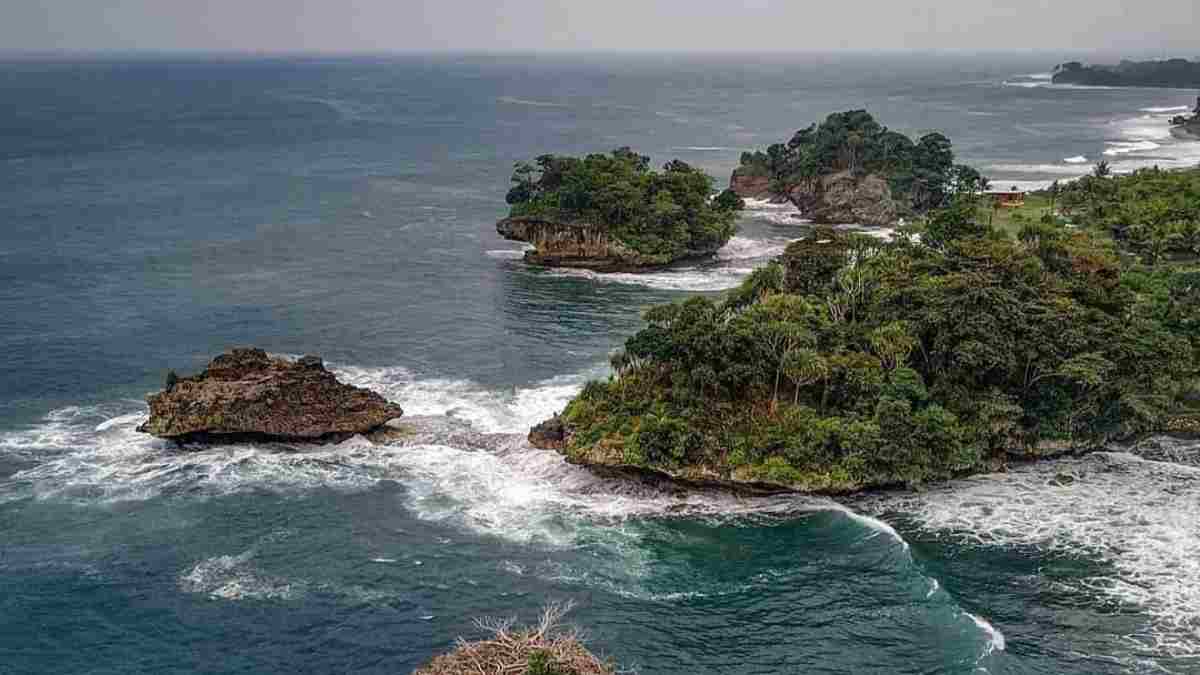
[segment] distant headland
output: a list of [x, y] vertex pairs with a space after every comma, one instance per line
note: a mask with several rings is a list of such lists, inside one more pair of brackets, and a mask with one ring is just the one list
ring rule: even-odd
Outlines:
[[1200, 88], [1200, 61], [1190, 61], [1186, 59], [1177, 58], [1165, 60], [1139, 61], [1122, 60], [1118, 65], [1086, 65], [1077, 61], [1060, 64], [1055, 68], [1052, 78], [1053, 83], [1095, 86], [1185, 88]]

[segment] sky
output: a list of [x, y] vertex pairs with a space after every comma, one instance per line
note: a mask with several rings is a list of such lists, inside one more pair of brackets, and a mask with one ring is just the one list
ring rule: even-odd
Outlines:
[[0, 0], [0, 49], [15, 51], [191, 51], [352, 53], [426, 51], [698, 51], [958, 50], [975, 51], [1009, 50], [1126, 52], [1154, 56], [1200, 56], [1200, 0], [428, 0]]

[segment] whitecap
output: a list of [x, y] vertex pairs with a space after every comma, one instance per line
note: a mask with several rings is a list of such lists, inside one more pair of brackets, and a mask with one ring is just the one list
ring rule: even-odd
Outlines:
[[1004, 651], [1006, 648], [1006, 640], [1004, 635], [989, 622], [979, 616], [968, 612], [963, 613], [969, 618], [987, 635], [989, 640], [985, 655], [991, 654], [996, 651]]
[[1068, 157], [1063, 160], [1065, 163], [1072, 164], [1084, 164], [1089, 161], [1087, 157], [1082, 155], [1078, 155], [1076, 156]]
[[[1190, 506], [1200, 503], [1200, 467], [1143, 459], [1130, 454], [1109, 452], [1015, 468], [1008, 473], [987, 475], [957, 481], [930, 492], [881, 500], [888, 512], [909, 513], [919, 528], [977, 546], [1033, 546], [1047, 553], [1095, 557], [1107, 563], [1110, 571], [1098, 571], [1090, 578], [1059, 580], [1060, 584], [1099, 604], [1139, 608], [1147, 618], [1147, 626], [1124, 638], [1156, 653], [1179, 657], [1200, 657], [1200, 524]], [[1070, 473], [1076, 480], [1065, 485], [1055, 479], [1058, 473]]]
[[1153, 107], [1140, 108], [1140, 111], [1144, 112], [1160, 114], [1179, 112], [1190, 112], [1192, 108], [1186, 105], [1181, 105], [1177, 106]]
[[1108, 148], [1103, 152], [1107, 156], [1118, 156], [1126, 154], [1138, 153], [1142, 153], [1158, 149], [1161, 145], [1152, 141], [1132, 141], [1128, 142], [1110, 142]]

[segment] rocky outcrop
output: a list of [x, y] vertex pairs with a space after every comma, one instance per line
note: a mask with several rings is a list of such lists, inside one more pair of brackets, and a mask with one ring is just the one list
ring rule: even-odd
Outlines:
[[565, 446], [567, 439], [567, 429], [559, 414], [538, 424], [531, 429], [528, 438], [531, 445], [540, 449], [561, 451]]
[[235, 349], [217, 357], [199, 374], [187, 377], [168, 376], [165, 390], [149, 396], [150, 418], [137, 430], [162, 438], [183, 442], [227, 440], [298, 441], [334, 441], [374, 430], [403, 415], [402, 409], [374, 392], [339, 382], [318, 357], [306, 356], [296, 361], [272, 357], [260, 349]]
[[767, 175], [756, 173], [743, 166], [734, 170], [730, 180], [730, 189], [743, 199], [767, 200], [779, 202], [785, 202], [787, 197], [771, 192], [771, 178]]
[[506, 239], [532, 244], [534, 249], [526, 252], [523, 259], [528, 263], [548, 267], [567, 267], [588, 269], [599, 272], [633, 272], [656, 268], [684, 259], [706, 257], [715, 254], [716, 250], [689, 250], [677, 257], [645, 255], [633, 250], [614, 238], [603, 227], [587, 223], [565, 223], [532, 217], [510, 217], [497, 222], [497, 232]]
[[795, 185], [789, 190], [788, 197], [812, 222], [820, 224], [854, 224], [885, 227], [893, 225], [898, 220], [898, 208], [888, 183], [884, 178], [873, 174], [857, 177], [848, 171], [827, 175], [812, 183]]
[[730, 186], [741, 198], [767, 200], [780, 203], [790, 201], [796, 206], [807, 220], [819, 224], [853, 224], [884, 227], [895, 225], [899, 216], [899, 209], [886, 179], [875, 174], [858, 177], [847, 171], [826, 175], [816, 180], [793, 184], [784, 195], [771, 191], [772, 180], [768, 177], [748, 171], [746, 167], [738, 167], [731, 177]]

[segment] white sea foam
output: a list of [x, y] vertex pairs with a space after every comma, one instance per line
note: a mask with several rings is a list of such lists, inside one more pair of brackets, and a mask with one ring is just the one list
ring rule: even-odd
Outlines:
[[1063, 161], [1069, 164], [1084, 164], [1089, 161], [1087, 157], [1082, 155], [1065, 158]]
[[830, 510], [836, 511], [842, 514], [848, 518], [860, 524], [873, 530], [878, 534], [883, 534], [891, 538], [901, 545], [904, 551], [908, 551], [910, 547], [907, 541], [890, 525], [885, 522], [874, 517], [859, 513], [851, 509], [836, 503], [831, 503], [829, 506]]
[[974, 622], [989, 638], [989, 642], [985, 652], [985, 656], [996, 651], [1004, 651], [1006, 648], [1006, 641], [1004, 635], [989, 622], [982, 618], [974, 614], [967, 612], [963, 613]]
[[253, 568], [251, 561], [255, 553], [252, 549], [237, 555], [226, 555], [209, 558], [198, 563], [180, 577], [178, 583], [182, 591], [207, 595], [213, 599], [232, 600], [292, 600], [303, 592], [302, 585], [261, 575]]
[[[1049, 553], [1097, 558], [1112, 568], [1087, 579], [1060, 582], [1066, 587], [1099, 603], [1137, 607], [1149, 617], [1148, 626], [1126, 637], [1144, 653], [1200, 658], [1200, 525], [1193, 508], [1200, 503], [1200, 467], [1147, 460], [1125, 453], [1098, 453], [1087, 457], [1018, 468], [1007, 474], [986, 475], [955, 482], [945, 488], [892, 501], [886, 508], [911, 513], [921, 528], [970, 544], [985, 546], [1033, 546]], [[1068, 474], [1072, 480], [1056, 480], [1058, 474]]]
[[791, 240], [785, 239], [757, 239], [735, 236], [718, 252], [717, 257], [720, 261], [761, 260], [776, 257], [781, 254]]
[[1153, 107], [1140, 108], [1140, 111], [1145, 112], [1160, 114], [1180, 112], [1191, 112], [1191, 107], [1186, 105], [1181, 105], [1179, 106]]
[[485, 255], [491, 258], [505, 260], [519, 260], [523, 258], [526, 251], [532, 249], [532, 247], [520, 249], [495, 249], [485, 251]]
[[1152, 141], [1145, 140], [1141, 141], [1119, 141], [1109, 143], [1109, 147], [1102, 153], [1108, 156], [1117, 156], [1135, 153], [1142, 153], [1158, 149], [1161, 145]]

